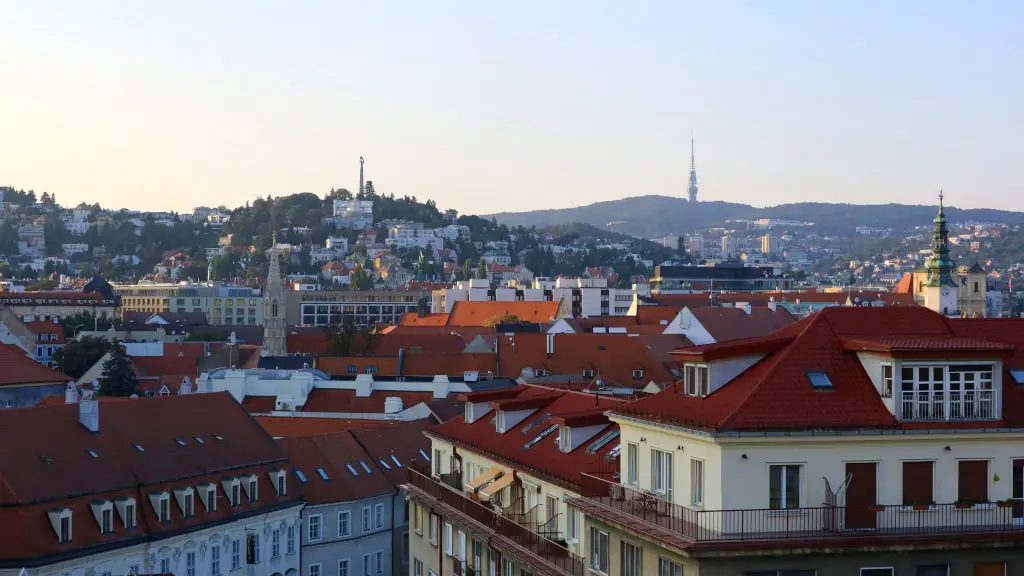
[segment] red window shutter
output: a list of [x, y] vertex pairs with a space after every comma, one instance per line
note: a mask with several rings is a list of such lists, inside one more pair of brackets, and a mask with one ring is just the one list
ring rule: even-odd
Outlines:
[[988, 502], [988, 460], [960, 460], [958, 464], [958, 501], [971, 503]]
[[934, 462], [930, 461], [903, 462], [903, 505], [907, 506], [918, 505], [929, 505], [934, 503], [933, 490], [933, 478]]

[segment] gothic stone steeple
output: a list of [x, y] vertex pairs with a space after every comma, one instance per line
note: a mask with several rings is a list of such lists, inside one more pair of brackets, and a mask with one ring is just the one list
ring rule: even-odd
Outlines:
[[282, 356], [286, 354], [285, 337], [285, 320], [284, 316], [285, 290], [282, 282], [278, 259], [276, 233], [273, 238], [269, 256], [269, 269], [264, 296], [264, 335], [263, 350], [265, 355], [272, 356]]
[[949, 248], [947, 223], [944, 213], [943, 194], [940, 190], [939, 198], [940, 202], [938, 212], [934, 220], [932, 255], [924, 265], [928, 272], [928, 280], [926, 284], [925, 307], [945, 315], [958, 315], [958, 287], [952, 276], [956, 266], [949, 254]]

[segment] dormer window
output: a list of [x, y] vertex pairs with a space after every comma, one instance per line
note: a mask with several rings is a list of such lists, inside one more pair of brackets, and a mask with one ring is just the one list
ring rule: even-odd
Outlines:
[[999, 418], [998, 390], [993, 385], [994, 366], [989, 364], [918, 365], [904, 364], [901, 368], [900, 395], [896, 413], [904, 420], [983, 420]]
[[183, 488], [176, 488], [174, 491], [179, 508], [181, 510], [183, 517], [188, 518], [193, 517], [195, 512], [194, 499], [195, 495], [193, 487], [185, 487]]
[[243, 485], [247, 497], [250, 503], [258, 501], [258, 481], [256, 475], [250, 475], [243, 477]]
[[127, 531], [136, 527], [136, 501], [132, 498], [130, 498], [126, 500], [125, 499], [122, 514], [122, 520]]
[[268, 473], [272, 484], [274, 487], [278, 497], [282, 497], [286, 495], [286, 470], [273, 470]]
[[594, 370], [589, 368], [588, 369], [584, 369], [582, 372], [582, 377], [585, 379], [590, 379], [594, 377]]
[[239, 478], [229, 478], [222, 481], [223, 488], [229, 500], [230, 506], [239, 506], [241, 503], [241, 486]]
[[52, 528], [57, 536], [59, 544], [66, 544], [72, 542], [72, 513], [70, 509], [64, 508], [52, 510], [48, 513]]
[[635, 380], [642, 380], [644, 372], [642, 368], [636, 368], [632, 370], [632, 379]]
[[150, 495], [151, 503], [157, 516], [158, 521], [163, 523], [170, 522], [170, 495], [166, 492], [158, 492]]
[[200, 498], [207, 513], [211, 513], [216, 511], [216, 502], [217, 498], [216, 485], [212, 483], [206, 483], [199, 485], [198, 489]]
[[892, 364], [887, 363], [881, 365], [881, 388], [880, 393], [883, 398], [891, 398], [893, 391], [893, 368]]
[[560, 429], [558, 440], [559, 450], [565, 453], [568, 453], [572, 451], [571, 433], [572, 429], [568, 426], [562, 425]]
[[98, 501], [91, 504], [92, 511], [102, 534], [109, 534], [114, 532], [114, 507], [112, 501]]
[[497, 411], [495, 423], [496, 423], [496, 431], [499, 433], [505, 433], [505, 414], [503, 410]]
[[684, 391], [686, 395], [703, 397], [708, 395], [709, 391], [709, 381], [708, 366], [704, 364], [695, 364], [687, 363], [684, 367]]

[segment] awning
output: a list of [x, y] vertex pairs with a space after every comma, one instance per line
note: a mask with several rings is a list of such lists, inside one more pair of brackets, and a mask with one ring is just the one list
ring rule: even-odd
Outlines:
[[492, 467], [484, 473], [475, 477], [473, 480], [466, 484], [467, 490], [475, 491], [486, 483], [491, 481], [498, 477], [498, 476], [503, 471], [498, 467]]
[[502, 490], [512, 484], [514, 479], [513, 474], [507, 473], [500, 478], [492, 482], [480, 490], [480, 494], [490, 499], [491, 499]]

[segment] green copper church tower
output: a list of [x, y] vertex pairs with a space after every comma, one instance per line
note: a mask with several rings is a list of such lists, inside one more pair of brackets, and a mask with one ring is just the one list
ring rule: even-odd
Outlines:
[[958, 315], [958, 288], [953, 276], [956, 265], [950, 256], [947, 223], [944, 212], [943, 199], [943, 194], [940, 190], [938, 212], [934, 220], [932, 255], [925, 264], [928, 275], [925, 297], [925, 307], [945, 315]]

